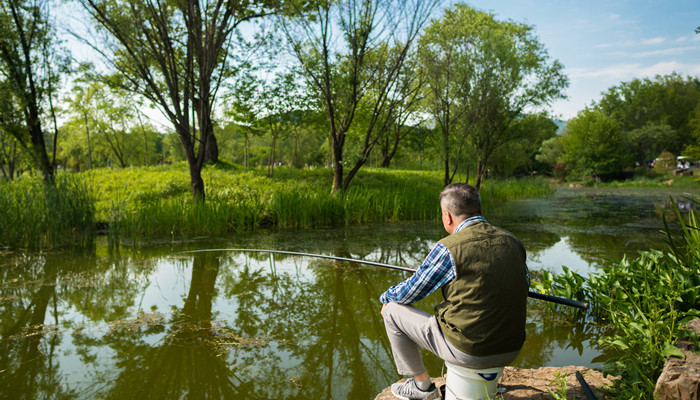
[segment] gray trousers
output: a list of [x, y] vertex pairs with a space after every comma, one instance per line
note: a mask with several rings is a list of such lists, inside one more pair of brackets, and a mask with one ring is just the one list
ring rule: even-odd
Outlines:
[[404, 375], [419, 375], [426, 371], [420, 352], [420, 347], [427, 349], [442, 359], [450, 363], [472, 369], [481, 369], [504, 366], [513, 362], [521, 351], [512, 352], [482, 357], [478, 357], [467, 354], [452, 346], [443, 336], [436, 317], [411, 305], [403, 305], [396, 303], [387, 303], [383, 313], [384, 322], [389, 340], [391, 345], [395, 363], [399, 374]]

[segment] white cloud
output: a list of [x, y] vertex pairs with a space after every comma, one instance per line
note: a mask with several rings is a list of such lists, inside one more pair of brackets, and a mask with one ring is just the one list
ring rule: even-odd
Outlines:
[[688, 64], [670, 61], [656, 63], [652, 65], [645, 65], [640, 63], [618, 64], [596, 69], [588, 68], [571, 68], [566, 70], [567, 74], [572, 80], [593, 78], [598, 79], [618, 81], [625, 81], [637, 78], [651, 78], [657, 75], [666, 75], [675, 72], [680, 74], [693, 76], [700, 75], [700, 64]]
[[640, 52], [632, 55], [638, 58], [654, 56], [672, 56], [670, 55], [676, 56], [684, 54], [690, 51], [697, 51], [698, 48], [694, 46], [692, 47], [677, 47], [661, 49], [652, 51]]
[[638, 74], [639, 77], [652, 77], [658, 75], [666, 75], [675, 72], [684, 75], [688, 75], [695, 76], [700, 75], [700, 64], [686, 64], [673, 61], [663, 62], [639, 69]]
[[641, 41], [641, 44], [644, 45], [654, 45], [662, 43], [666, 41], [666, 38], [662, 37], [657, 37], [655, 38], [649, 39], [645, 39]]

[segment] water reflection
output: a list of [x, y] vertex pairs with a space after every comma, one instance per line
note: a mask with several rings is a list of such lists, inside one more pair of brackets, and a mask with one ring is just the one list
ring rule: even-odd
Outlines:
[[[87, 253], [65, 253], [0, 257], [0, 398], [92, 398], [111, 399], [156, 398], [345, 399], [370, 398], [397, 378], [376, 299], [383, 290], [405, 277], [402, 272], [292, 256], [220, 251], [182, 254], [177, 252], [207, 248], [268, 248], [326, 254], [415, 267], [443, 233], [438, 221], [295, 231], [271, 232], [212, 240], [203, 243], [163, 247], [122, 247], [106, 241]], [[662, 197], [618, 195], [605, 196], [578, 191], [547, 200], [529, 200], [484, 206], [487, 218], [522, 237], [529, 252], [529, 264], [533, 271], [565, 265], [583, 271], [605, 267], [605, 260], [661, 244], [659, 211], [671, 203]], [[585, 323], [575, 309], [552, 309], [530, 299], [526, 346], [515, 364], [524, 367], [572, 364], [598, 366], [605, 356], [596, 345], [600, 327]], [[432, 375], [440, 375], [443, 362], [426, 353], [425, 363]], [[417, 305], [428, 311], [440, 300], [436, 293]]]

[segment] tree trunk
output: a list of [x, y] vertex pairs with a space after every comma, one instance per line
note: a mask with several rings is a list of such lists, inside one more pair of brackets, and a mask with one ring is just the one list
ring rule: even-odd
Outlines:
[[204, 183], [203, 179], [201, 175], [201, 168], [197, 167], [196, 163], [192, 163], [189, 167], [191, 186], [191, 191], [195, 200], [200, 201], [205, 201], [205, 192]]
[[244, 158], [243, 163], [244, 167], [248, 167], [249, 165], [249, 136], [246, 132], [246, 134], [244, 134]]
[[212, 130], [209, 135], [207, 140], [205, 156], [205, 162], [210, 163], [217, 163], [219, 160], [219, 154], [218, 143], [213, 132], [213, 128], [210, 124], [210, 129]]
[[486, 169], [486, 164], [480, 161], [477, 164], [477, 172], [475, 184], [474, 186], [478, 189], [480, 189], [481, 183], [483, 182], [484, 176]]
[[349, 172], [344, 181], [343, 188], [343, 190], [347, 190], [348, 187], [350, 182], [354, 177], [359, 170], [366, 162], [366, 158], [361, 158]]
[[87, 140], [88, 152], [88, 165], [89, 169], [92, 169], [92, 158], [91, 149], [90, 134], [88, 120], [87, 112], [84, 112], [84, 116], [86, 129]]
[[386, 168], [389, 167], [391, 161], [397, 152], [398, 146], [401, 140], [401, 137], [399, 128], [394, 128], [397, 129], [394, 136], [394, 140], [390, 151], [388, 151], [389, 143], [388, 145], [389, 140], [387, 136], [387, 151], [383, 158], [381, 166]]
[[48, 157], [45, 144], [42, 130], [39, 124], [39, 117], [37, 112], [34, 122], [31, 127], [31, 131], [32, 151], [42, 174], [46, 182], [54, 182], [54, 169]]
[[274, 170], [275, 154], [276, 141], [276, 137], [277, 136], [273, 135], [270, 147], [270, 152], [268, 162], [268, 167], [267, 176], [272, 178]]
[[343, 182], [343, 156], [342, 154], [343, 146], [340, 141], [336, 141], [334, 136], [333, 140], [334, 168], [333, 193], [334, 195], [342, 188]]

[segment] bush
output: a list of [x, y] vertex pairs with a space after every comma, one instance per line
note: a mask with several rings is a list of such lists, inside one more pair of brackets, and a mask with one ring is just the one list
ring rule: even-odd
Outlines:
[[[564, 274], [556, 276], [545, 272], [535, 286], [543, 291], [580, 300], [589, 299], [591, 306], [590, 315], [599, 321], [612, 325], [613, 333], [601, 337], [598, 342], [613, 355], [605, 363], [603, 372], [621, 377], [615, 382], [614, 393], [617, 399], [643, 399], [652, 398], [655, 384], [668, 356], [683, 356], [674, 345], [677, 340], [685, 335], [683, 328], [688, 321], [699, 316], [698, 305], [700, 298], [700, 223], [694, 211], [689, 212], [686, 223], [675, 205], [675, 211], [681, 224], [681, 239], [676, 241], [667, 226], [666, 230], [669, 246], [669, 251], [652, 250], [643, 252], [635, 259], [624, 259], [600, 273], [591, 273], [587, 280], [566, 268]], [[694, 204], [699, 205], [697, 198], [693, 198]]]

